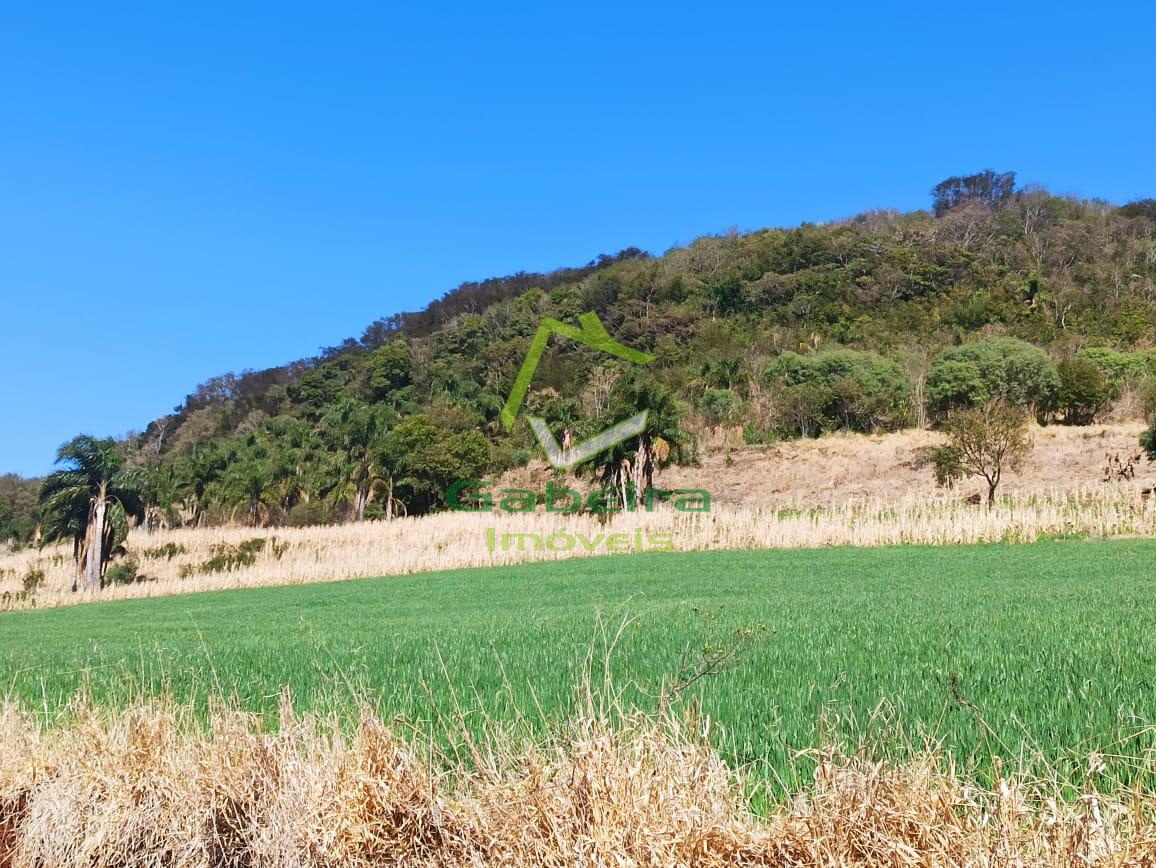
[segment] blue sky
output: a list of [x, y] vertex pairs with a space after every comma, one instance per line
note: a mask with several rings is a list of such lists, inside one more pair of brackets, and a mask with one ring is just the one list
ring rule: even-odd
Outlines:
[[761, 3], [704, 6], [588, 4], [391, 10], [388, 4], [102, 4], [6, 4], [0, 14], [0, 302], [3, 312], [0, 472], [44, 473], [58, 444], [82, 431], [106, 436], [142, 428], [214, 373], [279, 364], [356, 335], [376, 317], [420, 306], [466, 279], [575, 264], [634, 244], [656, 253], [705, 233], [836, 218], [874, 207], [924, 208], [929, 187], [945, 176], [990, 166], [1061, 191], [1122, 201], [1156, 194], [1156, 78], [1149, 58], [1156, 39], [1156, 5], [1144, 2], [1057, 8], [1052, 4], [862, 4], [784, 9]]

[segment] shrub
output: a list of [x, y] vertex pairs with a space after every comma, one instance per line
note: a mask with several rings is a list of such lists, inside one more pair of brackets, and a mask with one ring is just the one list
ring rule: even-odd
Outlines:
[[863, 431], [895, 430], [910, 420], [910, 384], [898, 363], [872, 353], [849, 350], [837, 350], [804, 357], [792, 352], [781, 353], [767, 368], [767, 376], [776, 392], [784, 433], [806, 436], [836, 429]]
[[285, 523], [289, 526], [296, 527], [318, 526], [332, 523], [332, 513], [321, 501], [311, 500], [296, 504], [287, 511]]
[[30, 567], [26, 572], [22, 578], [22, 584], [25, 595], [33, 595], [45, 582], [45, 573], [43, 569], [35, 568]]
[[107, 570], [104, 581], [109, 585], [130, 585], [144, 580], [144, 576], [139, 573], [139, 560], [135, 557], [130, 556], [125, 558], [121, 563], [113, 565]]
[[1097, 365], [1085, 358], [1078, 357], [1061, 361], [1057, 369], [1060, 384], [1058, 398], [1058, 408], [1063, 413], [1066, 424], [1087, 425], [1092, 423], [1097, 415], [1111, 398], [1112, 390], [1108, 381]]
[[730, 420], [734, 412], [736, 403], [734, 393], [727, 389], [707, 389], [701, 400], [701, 408], [711, 425], [717, 425]]
[[1075, 357], [1092, 363], [1098, 368], [1108, 381], [1118, 388], [1128, 385], [1135, 385], [1156, 372], [1156, 352], [1122, 352], [1103, 347], [1091, 347], [1080, 350]]
[[1141, 433], [1140, 440], [1140, 444], [1147, 454], [1150, 460], [1156, 461], [1156, 420], [1148, 429]]
[[256, 562], [257, 555], [265, 550], [267, 545], [273, 558], [279, 560], [288, 547], [289, 543], [279, 543], [275, 537], [271, 541], [263, 537], [247, 539], [235, 545], [224, 543], [215, 545], [211, 547], [212, 557], [198, 565], [184, 564], [179, 571], [180, 578], [188, 578], [198, 574], [229, 572], [252, 565]]
[[760, 426], [748, 423], [743, 426], [743, 442], [748, 445], [762, 445], [771, 442], [775, 439], [773, 433], [766, 430]]
[[224, 544], [215, 545], [212, 549], [212, 557], [201, 565], [200, 571], [205, 573], [222, 572], [232, 571], [255, 563], [256, 557], [265, 547], [267, 542], [266, 538], [251, 538], [236, 545]]
[[1017, 407], [1045, 410], [1053, 405], [1060, 388], [1059, 378], [1043, 349], [1013, 338], [995, 338], [948, 349], [941, 353], [932, 365], [928, 375], [926, 389], [929, 415], [940, 421], [952, 410], [985, 405], [994, 400], [1002, 400]]
[[142, 557], [149, 559], [158, 560], [162, 559], [170, 561], [176, 556], [187, 552], [186, 548], [182, 545], [170, 542], [163, 545], [142, 551]]
[[1156, 421], [1156, 377], [1152, 377], [1145, 381], [1142, 387], [1141, 394], [1142, 406], [1145, 418]]

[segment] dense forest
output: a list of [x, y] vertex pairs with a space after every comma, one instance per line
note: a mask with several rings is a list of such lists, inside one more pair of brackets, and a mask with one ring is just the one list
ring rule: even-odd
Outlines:
[[[657, 257], [635, 249], [548, 274], [520, 274], [462, 285], [426, 308], [373, 322], [359, 337], [279, 368], [215, 376], [142, 431], [115, 443], [82, 438], [61, 452], [63, 473], [117, 476], [133, 494], [109, 503], [132, 518], [174, 526], [225, 522], [309, 524], [418, 514], [443, 507], [448, 485], [521, 465], [535, 455], [533, 435], [523, 420], [507, 433], [498, 415], [537, 325], [546, 316], [568, 321], [594, 310], [615, 340], [656, 356], [646, 368], [625, 367], [568, 340], [552, 340], [535, 377], [526, 407], [575, 437], [647, 407], [653, 429], [584, 470], [606, 481], [637, 451], [641, 462], [694, 461], [696, 437], [717, 425], [734, 428], [751, 444], [836, 430], [880, 431], [935, 423], [951, 410], [999, 398], [1027, 407], [1044, 423], [1087, 423], [1111, 413], [1136, 416], [1156, 410], [1156, 200], [1118, 206], [1016, 187], [1014, 174], [986, 172], [946, 180], [934, 188], [928, 211], [873, 211], [830, 223], [707, 236]], [[8, 476], [0, 479], [0, 538], [22, 541], [80, 537], [87, 494]]]

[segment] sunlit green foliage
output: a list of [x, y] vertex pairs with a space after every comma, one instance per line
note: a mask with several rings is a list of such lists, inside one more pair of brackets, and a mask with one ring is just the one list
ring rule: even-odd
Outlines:
[[910, 385], [899, 364], [874, 354], [849, 350], [834, 350], [805, 356], [789, 351], [780, 354], [767, 368], [767, 380], [776, 391], [785, 410], [781, 430], [782, 434], [807, 436], [837, 429], [868, 432], [897, 429], [910, 422]]
[[1046, 411], [1056, 400], [1060, 386], [1058, 375], [1044, 351], [1023, 341], [1009, 337], [979, 341], [943, 351], [931, 367], [927, 380], [927, 394], [929, 409], [933, 416], [942, 417], [952, 410], [980, 406], [994, 400], [1001, 400], [1016, 406]]

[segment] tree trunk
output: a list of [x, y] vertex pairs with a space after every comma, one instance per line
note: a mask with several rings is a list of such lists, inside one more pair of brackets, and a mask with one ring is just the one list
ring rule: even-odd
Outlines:
[[84, 538], [78, 537], [74, 538], [73, 554], [75, 566], [71, 588], [72, 593], [76, 593], [83, 577], [86, 557], [87, 555], [87, 532]]
[[654, 445], [648, 433], [640, 436], [635, 459], [634, 475], [636, 486], [635, 499], [637, 508], [642, 509], [646, 491], [652, 487], [653, 450]]
[[369, 494], [367, 485], [359, 485], [355, 496], [355, 500], [357, 519], [360, 523], [364, 521], [367, 507]]
[[87, 548], [87, 554], [85, 568], [84, 585], [86, 593], [97, 593], [101, 590], [102, 570], [104, 555], [105, 532], [104, 532], [107, 508], [107, 502], [104, 497], [98, 496], [95, 500], [88, 530], [89, 544]]

